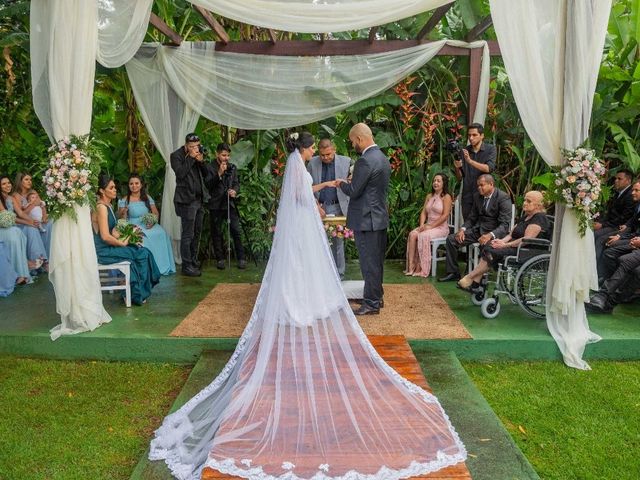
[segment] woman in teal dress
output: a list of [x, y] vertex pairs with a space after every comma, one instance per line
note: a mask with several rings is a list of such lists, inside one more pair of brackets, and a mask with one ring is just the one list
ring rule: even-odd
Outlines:
[[129, 244], [127, 239], [119, 240], [119, 234], [115, 229], [117, 223], [116, 216], [111, 205], [117, 194], [115, 184], [110, 177], [104, 175], [99, 178], [98, 189], [98, 199], [95, 212], [92, 217], [95, 247], [99, 264], [110, 264], [125, 261], [130, 261], [130, 280], [132, 303], [142, 305], [151, 294], [152, 288], [159, 282], [160, 273], [151, 252], [145, 247], [133, 244]]
[[147, 195], [145, 186], [140, 176], [134, 173], [130, 175], [128, 182], [128, 195], [118, 201], [118, 218], [127, 219], [129, 223], [137, 225], [141, 227], [145, 235], [143, 242], [143, 246], [147, 248], [152, 252], [159, 270], [162, 275], [174, 274], [176, 271], [171, 239], [163, 228], [158, 223], [152, 224], [145, 224], [142, 219], [143, 215], [150, 213], [154, 214], [157, 220], [159, 216], [158, 211], [152, 198]]

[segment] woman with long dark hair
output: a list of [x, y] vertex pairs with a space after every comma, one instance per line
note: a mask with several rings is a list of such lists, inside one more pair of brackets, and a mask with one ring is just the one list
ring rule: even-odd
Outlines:
[[32, 209], [39, 206], [41, 202], [39, 198], [35, 199], [29, 200], [28, 195], [33, 189], [33, 181], [32, 177], [29, 173], [19, 172], [16, 176], [13, 193], [14, 205], [14, 210], [16, 214], [21, 220], [21, 225], [23, 225], [23, 231], [30, 228], [35, 228], [42, 240], [45, 250], [47, 259], [50, 254], [51, 235], [53, 222], [49, 220], [46, 216], [41, 220], [33, 220], [29, 214]]
[[[143, 246], [149, 249], [152, 253], [161, 275], [168, 275], [176, 272], [171, 240], [162, 226], [158, 223], [159, 213], [154, 201], [146, 192], [146, 186], [140, 175], [133, 173], [129, 176], [127, 187], [128, 187], [127, 195], [118, 201], [118, 218], [126, 219], [129, 223], [140, 226], [144, 232]], [[156, 223], [146, 221], [148, 214], [154, 214]]]
[[431, 245], [431, 239], [445, 238], [449, 233], [448, 219], [451, 211], [453, 200], [448, 191], [448, 180], [445, 174], [439, 173], [433, 176], [431, 192], [426, 197], [419, 218], [419, 226], [411, 231], [408, 238], [407, 246], [405, 275], [426, 277], [430, 275], [432, 258]]
[[152, 287], [159, 283], [160, 273], [151, 252], [146, 248], [140, 245], [130, 244], [127, 239], [121, 239], [116, 227], [117, 221], [116, 216], [112, 208], [112, 204], [116, 197], [117, 193], [114, 181], [107, 175], [101, 175], [98, 184], [98, 198], [95, 211], [92, 217], [95, 247], [99, 264], [111, 264], [126, 261], [130, 261], [130, 271], [131, 299], [134, 304], [143, 305], [151, 294]]

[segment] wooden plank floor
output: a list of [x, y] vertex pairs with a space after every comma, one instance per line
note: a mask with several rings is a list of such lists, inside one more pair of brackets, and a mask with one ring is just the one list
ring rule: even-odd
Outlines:
[[[393, 336], [369, 336], [368, 338], [377, 351], [387, 363], [405, 378], [430, 392], [431, 390], [413, 353], [404, 336], [398, 335]], [[411, 478], [416, 478], [434, 480], [467, 480], [472, 478], [465, 464], [458, 464], [425, 476]], [[238, 478], [223, 474], [207, 467], [203, 472], [202, 480], [226, 480]]]

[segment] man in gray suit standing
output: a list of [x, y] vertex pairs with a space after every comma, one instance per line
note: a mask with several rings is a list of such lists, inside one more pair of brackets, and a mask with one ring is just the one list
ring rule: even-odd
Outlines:
[[388, 185], [391, 173], [389, 160], [375, 143], [370, 129], [365, 123], [358, 123], [351, 128], [349, 138], [355, 151], [361, 155], [355, 164], [351, 181], [342, 181], [339, 187], [350, 199], [347, 215], [347, 227], [354, 231], [356, 245], [359, 255], [361, 272], [364, 280], [363, 302], [360, 308], [353, 312], [357, 315], [379, 314], [379, 310], [383, 305], [383, 270], [389, 220], [387, 202]]
[[[329, 181], [348, 178], [351, 160], [348, 156], [336, 155], [335, 147], [329, 138], [321, 139], [318, 145], [318, 151], [319, 155], [312, 157], [307, 166], [308, 170], [312, 177], [314, 185]], [[327, 187], [314, 193], [322, 209], [326, 215], [339, 216], [345, 215], [348, 209], [349, 197], [337, 188]], [[336, 266], [341, 279], [344, 277], [345, 267], [344, 240], [340, 238], [334, 238], [331, 244], [331, 249]]]

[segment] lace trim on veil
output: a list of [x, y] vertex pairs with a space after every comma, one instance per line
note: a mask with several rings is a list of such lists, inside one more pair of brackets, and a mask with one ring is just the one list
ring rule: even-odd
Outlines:
[[[248, 344], [259, 318], [258, 314], [265, 299], [265, 289], [261, 288], [250, 319], [230, 359], [215, 379], [177, 411], [167, 416], [162, 425], [155, 431], [155, 437], [151, 442], [149, 460], [164, 460], [174, 476], [180, 480], [194, 480], [199, 479], [205, 467], [213, 468], [223, 473], [258, 480], [304, 480], [295, 474], [295, 464], [289, 461], [282, 462], [282, 475], [274, 476], [264, 472], [261, 466], [251, 466], [252, 459], [243, 458], [238, 460], [231, 458], [220, 460], [208, 457], [204, 466], [198, 467], [182, 462], [175, 448], [169, 448], [163, 441], [164, 436], [169, 439], [180, 432], [189, 432], [192, 427], [187, 413], [204, 398], [216, 392], [229, 377]], [[340, 308], [348, 317], [349, 322], [354, 325], [353, 331], [374, 361], [383, 371], [403, 385], [412, 393], [416, 394], [427, 403], [436, 405], [458, 450], [455, 455], [448, 455], [441, 451], [437, 452], [436, 459], [425, 463], [413, 461], [404, 468], [396, 469], [383, 466], [374, 474], [350, 470], [340, 476], [330, 476], [331, 464], [322, 464], [318, 466], [318, 472], [312, 476], [310, 480], [394, 480], [433, 472], [464, 461], [467, 455], [465, 448], [447, 415], [435, 396], [400, 375], [386, 363], [371, 344], [349, 308]], [[264, 278], [270, 278], [273, 266], [270, 260], [264, 274]], [[289, 161], [303, 161], [295, 151]], [[326, 238], [323, 232], [324, 243], [329, 250]], [[341, 304], [348, 306], [346, 296]]]

